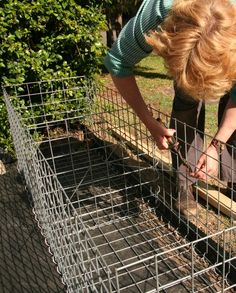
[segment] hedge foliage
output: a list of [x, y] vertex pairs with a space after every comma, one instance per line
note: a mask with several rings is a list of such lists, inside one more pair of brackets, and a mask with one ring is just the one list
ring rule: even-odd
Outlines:
[[[106, 24], [105, 17], [102, 12], [96, 1], [62, 0], [2, 0], [0, 10], [0, 81], [2, 85], [67, 77], [79, 75], [85, 75], [92, 78], [100, 71], [102, 60], [105, 50], [101, 40], [101, 31], [106, 30]], [[9, 134], [9, 127], [6, 122], [6, 112], [4, 103], [1, 97], [0, 106], [0, 144], [6, 147], [10, 147]]]

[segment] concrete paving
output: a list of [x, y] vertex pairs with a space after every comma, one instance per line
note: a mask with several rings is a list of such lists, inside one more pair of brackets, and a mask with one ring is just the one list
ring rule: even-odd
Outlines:
[[62, 283], [58, 272], [42, 236], [33, 215], [32, 211], [24, 185], [21, 181], [15, 163], [6, 164], [6, 173], [0, 176], [0, 293], [39, 293], [37, 292], [53, 293], [66, 292], [65, 287]]

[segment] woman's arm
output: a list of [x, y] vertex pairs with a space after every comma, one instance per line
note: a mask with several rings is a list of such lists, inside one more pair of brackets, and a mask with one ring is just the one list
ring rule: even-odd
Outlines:
[[[217, 175], [218, 171], [218, 162], [219, 158], [218, 153], [216, 147], [212, 144], [210, 144], [206, 150], [204, 154], [202, 154], [196, 166], [196, 171], [191, 174], [194, 177], [201, 179], [206, 180], [207, 174], [212, 175]], [[218, 130], [214, 138], [219, 141], [225, 144], [236, 129], [236, 105], [232, 100], [231, 98], [230, 98], [225, 109], [221, 124], [220, 125]]]
[[153, 49], [145, 40], [145, 34], [156, 29], [165, 19], [169, 11], [172, 7], [172, 1], [168, 0], [153, 0], [155, 1], [144, 0], [141, 5], [135, 17], [129, 20], [129, 21], [122, 30], [114, 44], [105, 57], [104, 63], [111, 75], [118, 90], [127, 102], [146, 126], [150, 132], [160, 149], [166, 149], [168, 146], [167, 141], [167, 137], [172, 136], [175, 131], [170, 129], [167, 129], [153, 118], [144, 101], [136, 83], [133, 73], [134, 66], [141, 60], [149, 55]]
[[230, 97], [223, 115], [222, 121], [216, 135], [215, 136], [216, 139], [224, 143], [226, 143], [230, 137], [236, 129], [236, 106], [235, 101], [234, 103]]
[[148, 109], [146, 104], [142, 97], [142, 96], [138, 87], [134, 76], [120, 77], [112, 76], [113, 81], [116, 87], [120, 93], [135, 112], [140, 119], [145, 125], [148, 129], [156, 142], [159, 149], [167, 149], [168, 145], [167, 138], [173, 136], [175, 129], [169, 129], [165, 128], [162, 124], [156, 121], [152, 116], [152, 115]]

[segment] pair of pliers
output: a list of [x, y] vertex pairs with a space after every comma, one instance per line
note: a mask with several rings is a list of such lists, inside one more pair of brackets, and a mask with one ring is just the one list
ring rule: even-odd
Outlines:
[[[168, 145], [168, 149], [172, 151], [172, 152], [176, 154], [179, 159], [180, 162], [186, 167], [188, 172], [191, 173], [192, 171], [191, 165], [189, 163], [182, 155], [181, 151], [180, 150], [180, 145], [178, 141], [177, 140], [176, 136], [172, 136], [167, 138]], [[167, 127], [159, 117], [156, 120], [160, 123], [166, 128], [168, 128]]]

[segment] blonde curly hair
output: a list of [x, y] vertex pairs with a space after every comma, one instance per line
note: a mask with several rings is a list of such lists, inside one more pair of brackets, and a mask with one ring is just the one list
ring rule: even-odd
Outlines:
[[184, 0], [175, 2], [173, 8], [161, 26], [155, 31], [151, 32], [145, 36], [147, 43], [151, 45], [158, 54], [164, 58], [166, 67], [178, 86], [188, 94], [196, 99], [206, 100], [217, 100], [232, 88], [236, 80], [236, 10], [235, 6], [231, 4], [229, 0]]

